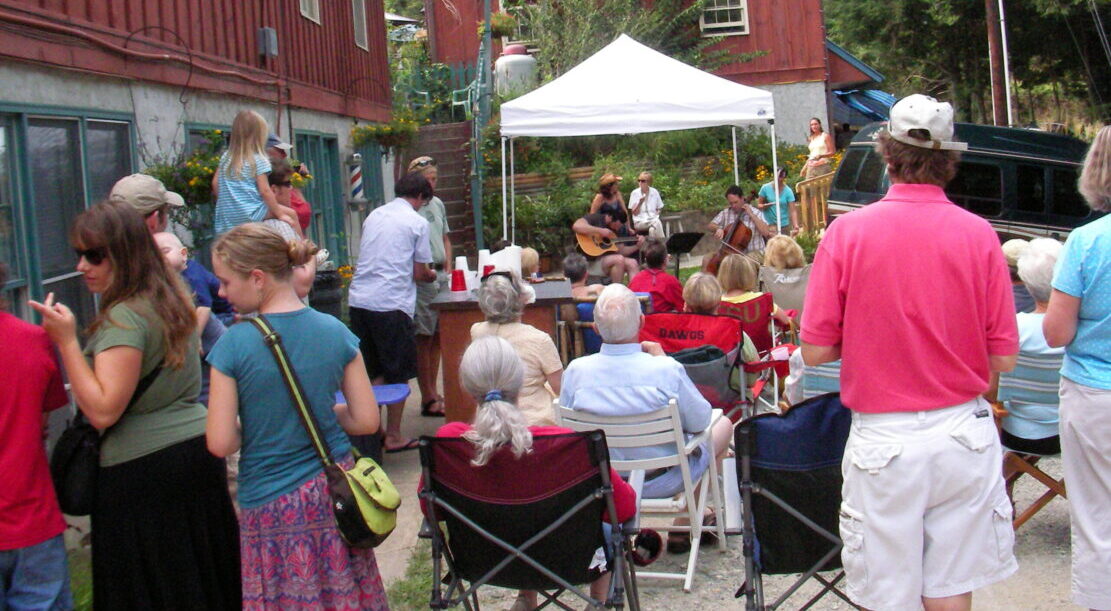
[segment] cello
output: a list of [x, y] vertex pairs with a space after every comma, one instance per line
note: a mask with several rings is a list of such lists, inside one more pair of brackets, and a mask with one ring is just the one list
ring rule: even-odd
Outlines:
[[737, 220], [725, 229], [723, 238], [721, 241], [722, 245], [718, 251], [703, 261], [702, 271], [708, 273], [716, 275], [720, 264], [728, 254], [743, 254], [752, 238], [752, 230], [743, 223], [744, 210], [738, 214]]

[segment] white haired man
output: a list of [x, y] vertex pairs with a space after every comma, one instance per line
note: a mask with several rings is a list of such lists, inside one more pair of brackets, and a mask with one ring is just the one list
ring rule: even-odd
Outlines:
[[[612, 284], [603, 289], [594, 307], [595, 324], [603, 342], [600, 352], [573, 360], [563, 374], [560, 402], [562, 406], [601, 415], [618, 416], [649, 412], [660, 409], [672, 399], [677, 401], [683, 429], [689, 438], [713, 426], [711, 437], [690, 459], [691, 478], [696, 479], [708, 468], [710, 459], [719, 459], [726, 452], [732, 433], [732, 423], [724, 417], [712, 424], [710, 404], [702, 397], [680, 363], [665, 355], [658, 342], [638, 342], [638, 335], [644, 321], [638, 297], [624, 285]], [[681, 471], [674, 467], [647, 474], [642, 493], [645, 498], [667, 498], [683, 490]], [[649, 458], [674, 454], [674, 447], [668, 444], [657, 446], [631, 449], [613, 448], [610, 454], [619, 459]]]
[[838, 218], [819, 245], [806, 296], [802, 335], [802, 358], [811, 366], [842, 358], [841, 397], [854, 414], [842, 467], [844, 478], [840, 523], [848, 595], [856, 604], [872, 609], [970, 610], [973, 590], [1009, 577], [1018, 569], [1013, 553], [1012, 511], [1001, 474], [1001, 447], [989, 406], [980, 395], [987, 389], [991, 372], [1008, 371], [1014, 367], [1019, 346], [1009, 273], [996, 234], [986, 221], [950, 202], [942, 189], [956, 173], [959, 152], [967, 146], [953, 141], [953, 107], [922, 95], [910, 95], [892, 106], [889, 125], [877, 141], [892, 183], [884, 199]]

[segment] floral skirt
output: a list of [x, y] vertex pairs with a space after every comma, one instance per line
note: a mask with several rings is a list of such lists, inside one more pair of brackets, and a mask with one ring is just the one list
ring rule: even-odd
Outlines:
[[260, 506], [242, 509], [240, 516], [240, 544], [242, 563], [243, 610], [387, 610], [388, 604], [373, 550], [350, 548], [340, 537], [329, 502], [324, 471], [295, 490]]

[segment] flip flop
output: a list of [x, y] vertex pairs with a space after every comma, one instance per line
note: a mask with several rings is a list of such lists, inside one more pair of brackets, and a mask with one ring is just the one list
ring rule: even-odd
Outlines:
[[398, 453], [413, 450], [419, 447], [419, 439], [411, 439], [403, 445], [397, 447], [391, 448], [385, 448], [384, 452], [388, 454], [391, 453]]
[[421, 415], [424, 417], [444, 417], [445, 414], [444, 410], [431, 410], [430, 406], [438, 402], [442, 403], [442, 399], [431, 399], [422, 403], [421, 408]]

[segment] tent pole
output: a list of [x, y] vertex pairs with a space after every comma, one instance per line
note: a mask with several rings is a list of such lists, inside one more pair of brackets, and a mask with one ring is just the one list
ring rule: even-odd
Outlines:
[[775, 199], [774, 202], [776, 214], [776, 221], [778, 226], [782, 228], [781, 209], [779, 204], [780, 196], [778, 174], [779, 172], [777, 154], [776, 139], [774, 119], [768, 121], [770, 127], [770, 131], [772, 150], [773, 172], [772, 177], [773, 190]]
[[515, 167], [514, 140], [510, 137], [508, 145], [509, 145], [510, 189], [511, 220], [510, 223], [511, 233], [510, 242], [516, 245], [516, 220], [515, 189]]
[[503, 136], [501, 139], [501, 169], [502, 179], [501, 183], [502, 193], [502, 240], [507, 239], [507, 222], [508, 218], [507, 209], [507, 185], [506, 162], [506, 144], [507, 138]]
[[739, 168], [737, 154], [737, 139], [736, 126], [732, 126], [731, 130], [732, 132], [732, 142], [733, 164], [733, 170], [734, 184], [739, 186]]

